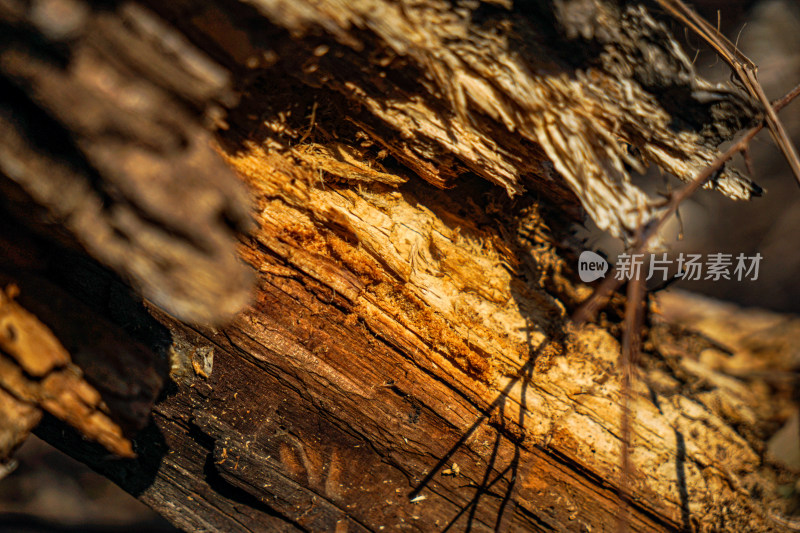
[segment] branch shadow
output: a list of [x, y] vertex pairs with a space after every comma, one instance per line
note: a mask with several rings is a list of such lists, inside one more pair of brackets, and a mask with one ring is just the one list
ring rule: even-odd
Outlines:
[[688, 491], [686, 480], [686, 448], [683, 434], [675, 427], [674, 431], [676, 439], [676, 473], [680, 502], [681, 513], [682, 531], [690, 531], [691, 529]]
[[[442, 531], [450, 531], [463, 516], [467, 515], [465, 532], [472, 531], [481, 499], [487, 496], [500, 500], [494, 526], [496, 532], [502, 529], [503, 519], [510, 503], [517, 481], [521, 455], [519, 438], [513, 435], [505, 425], [505, 419], [501, 416], [491, 454], [481, 481], [475, 488], [475, 493], [470, 500], [448, 523]], [[477, 429], [492, 418], [492, 414], [496, 412], [502, 413], [510, 391], [522, 380], [522, 400], [518, 422], [520, 427], [524, 428], [524, 419], [527, 408], [525, 399], [529, 380], [532, 376], [538, 357], [553, 340], [547, 339], [538, 346], [515, 376], [497, 396], [495, 400], [485, 408], [481, 409], [482, 413], [461, 437], [408, 495], [409, 500], [415, 498], [450, 461], [457, 451], [464, 446]], [[492, 477], [503, 437], [514, 443], [513, 457], [507, 466]], [[555, 530], [548, 523], [534, 515], [528, 515], [542, 530]], [[508, 482], [501, 494], [491, 489], [506, 478]]]

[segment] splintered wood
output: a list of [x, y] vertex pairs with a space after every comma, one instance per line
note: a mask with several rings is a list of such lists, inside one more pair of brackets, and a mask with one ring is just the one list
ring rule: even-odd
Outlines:
[[[614, 235], [629, 238], [662, 207], [631, 182], [630, 174], [650, 164], [739, 200], [758, 195], [761, 188], [719, 160], [717, 146], [761, 120], [757, 101], [731, 87], [702, 81], [664, 23], [639, 3], [604, 0], [500, 1], [279, 0], [154, 2], [96, 6], [75, 0], [59, 18], [52, 2], [0, 3], [1, 24], [15, 30], [0, 54], [0, 83], [13, 97], [0, 103], [0, 204], [1, 282], [18, 282], [26, 311], [5, 294], [0, 301], [0, 408], [15, 418], [0, 432], [0, 452], [8, 452], [47, 411], [77, 428], [77, 433], [44, 416], [36, 432], [107, 475], [187, 530], [261, 531], [266, 530], [373, 531], [387, 528], [586, 531], [614, 529], [624, 500], [631, 530], [768, 531], [789, 518], [779, 490], [797, 476], [768, 438], [797, 417], [788, 383], [777, 380], [754, 362], [765, 349], [776, 359], [788, 357], [793, 345], [739, 335], [750, 315], [728, 314], [725, 328], [714, 322], [714, 311], [687, 299], [664, 303], [664, 321], [646, 319], [642, 379], [632, 380], [627, 401], [619, 365], [622, 298], [614, 299], [597, 324], [574, 328], [568, 317], [592, 292], [573, 272], [576, 243], [569, 230], [588, 215]], [[122, 456], [132, 454], [120, 428], [136, 435], [137, 461], [112, 461], [82, 440], [85, 434]], [[628, 445], [630, 473], [621, 484], [620, 449]], [[133, 297], [126, 282], [176, 318]], [[236, 242], [251, 214], [258, 227]], [[700, 336], [686, 327], [690, 321], [709, 327]], [[167, 356], [172, 357], [172, 383], [165, 387]], [[220, 326], [253, 296], [232, 324]], [[691, 317], [673, 310], [695, 306]], [[253, 195], [252, 214], [242, 181]], [[632, 416], [621, 423], [626, 400]]]
[[39, 420], [43, 410], [68, 423], [88, 438], [99, 442], [111, 452], [123, 457], [135, 457], [130, 441], [123, 436], [121, 428], [105, 414], [100, 393], [85, 381], [79, 368], [72, 364], [70, 356], [48, 328], [35, 317], [13, 301], [17, 288], [12, 286], [0, 294], [0, 409], [4, 422], [0, 427], [0, 461], [8, 457], [15, 447], [23, 441]]
[[[263, 0], [252, 3], [266, 16], [300, 36], [323, 28], [355, 51], [366, 47], [367, 34], [384, 47], [370, 66], [345, 46], [306, 61], [303, 79], [312, 78], [363, 106], [370, 118], [355, 117], [374, 132], [376, 121], [395, 135], [377, 135], [392, 154], [434, 185], [449, 182], [439, 172], [459, 175], [468, 170], [506, 188], [510, 195], [523, 191], [526, 173], [545, 181], [553, 177], [552, 167], [563, 178], [599, 227], [619, 236], [628, 236], [655, 213], [655, 204], [630, 180], [626, 165], [640, 172], [646, 160], [687, 181], [715, 159], [717, 146], [757, 113], [753, 103], [728, 86], [709, 84], [697, 76], [689, 59], [663, 26], [640, 5], [621, 6], [613, 2], [556, 1], [551, 10], [531, 6], [527, 17], [507, 17], [504, 9], [486, 10], [480, 31], [472, 25], [472, 10], [454, 10], [445, 2], [405, 3], [369, 0], [348, 3], [346, 10], [334, 0], [320, 2]], [[730, 168], [713, 186], [734, 199], [746, 199], [761, 190]], [[411, 62], [423, 70], [425, 91], [410, 96], [397, 75]], [[603, 51], [586, 59], [586, 69], [572, 69], [577, 40], [596, 41]], [[541, 26], [549, 18], [564, 35], [564, 46], [573, 57], [562, 57], [558, 42]], [[441, 154], [454, 159], [455, 167], [421, 164], [420, 159], [432, 162]], [[351, 76], [353, 66], [374, 69], [374, 77]]]
[[[296, 320], [316, 339], [297, 363], [324, 371], [326, 389], [379, 402], [371, 388], [387, 381], [409, 395], [424, 399], [427, 408], [463, 433], [463, 449], [456, 448], [446, 460], [460, 464], [460, 474], [478, 485], [481, 472], [467, 457], [488, 459], [491, 452], [500, 458], [490, 466], [517, 506], [555, 524], [615, 524], [616, 493], [603, 484], [619, 478], [621, 376], [617, 364], [620, 345], [611, 334], [594, 326], [560, 335], [551, 332], [569, 330], [566, 308], [544, 288], [567, 267], [547, 244], [546, 223], [536, 215], [524, 222], [543, 240], [520, 245], [484, 219], [485, 207], [455, 206], [447, 196], [409, 181], [399, 192], [379, 182], [321, 182], [311, 162], [295, 165], [291, 153], [268, 153], [253, 144], [227, 158], [255, 190], [261, 226], [241, 254], [262, 273], [260, 284], [299, 299], [305, 309], [278, 320], [259, 303], [227, 332], [230, 340], [260, 360], [273, 335], [286, 335]], [[642, 379], [632, 383], [630, 443], [631, 480], [628, 489], [633, 508], [629, 521], [634, 530], [675, 527], [768, 529], [773, 522], [768, 513], [780, 504], [774, 493], [777, 473], [762, 463], [760, 438], [772, 421], [785, 417], [787, 404], [770, 400], [768, 389], [757, 388], [744, 395], [745, 385], [718, 369], [702, 369], [712, 391], [693, 388], [698, 370], [669, 373], [677, 354], [691, 370], [709, 342], [685, 329], [655, 332], [646, 347], [655, 362]], [[349, 317], [335, 326], [347, 338], [363, 335], [383, 340], [443, 384], [423, 395], [427, 380], [415, 384], [393, 372], [382, 377], [368, 366], [382, 367], [371, 350], [334, 350], [336, 334], [327, 326], [315, 325], [314, 316], [324, 316], [327, 301]], [[461, 501], [466, 495], [458, 486], [439, 479], [454, 470], [428, 471], [429, 486], [422, 480], [412, 483], [412, 498], [426, 494], [425, 505], [413, 513], [431, 520], [448, 515], [446, 500]], [[589, 476], [578, 486], [566, 487], [560, 473], [533, 468], [539, 453], [555, 455]], [[472, 418], [447, 411], [454, 390], [482, 408]], [[502, 435], [495, 451], [480, 447], [472, 434], [485, 423]], [[427, 442], [420, 427], [403, 425], [392, 430], [409, 442]], [[526, 520], [518, 509], [502, 519], [507, 527], [522, 527]], [[516, 481], [501, 474], [513, 454], [519, 455]], [[298, 378], [309, 391], [317, 390], [301, 373]], [[481, 520], [491, 521], [491, 508], [480, 511]], [[395, 499], [397, 517], [407, 503]], [[338, 392], [325, 400], [339, 405]], [[272, 492], [267, 489], [250, 493], [262, 497]], [[524, 263], [539, 265], [539, 270], [527, 270]], [[652, 515], [667, 522], [653, 523]], [[595, 505], [599, 496], [606, 507]]]

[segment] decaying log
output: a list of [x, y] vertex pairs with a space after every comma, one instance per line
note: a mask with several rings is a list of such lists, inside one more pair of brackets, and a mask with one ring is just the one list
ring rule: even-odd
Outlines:
[[[157, 314], [173, 333], [172, 349], [186, 365], [172, 371], [177, 389], [155, 407], [154, 425], [136, 440], [139, 462], [110, 462], [88, 453], [84, 445], [61, 444], [187, 529], [261, 530], [268, 527], [311, 530], [396, 528], [443, 529], [451, 522], [454, 528], [573, 530], [614, 527], [617, 510], [619, 399], [618, 342], [597, 326], [558, 337], [536, 329], [536, 323], [566, 328], [565, 313], [547, 305], [549, 296], [500, 259], [502, 236], [464, 223], [448, 228], [455, 216], [436, 204], [453, 205], [448, 196], [424, 186], [391, 196], [329, 184], [323, 189], [283, 159], [237, 161], [237, 167], [261, 170], [259, 204], [265, 223], [241, 252], [259, 270], [258, 301], [233, 324], [219, 331], [188, 328]], [[649, 370], [635, 389], [633, 530], [723, 529], [768, 530], [774, 523], [769, 517], [779, 503], [774, 487], [788, 476], [764, 461], [764, 439], [782, 423], [791, 388], [788, 383], [747, 387], [745, 376], [734, 377], [724, 370], [729, 361], [741, 367], [758, 363], [758, 332], [733, 338], [705, 326], [706, 338], [678, 328], [656, 325], [651, 332]], [[788, 361], [798, 321], [783, 319], [785, 336], [769, 334], [774, 360]], [[384, 209], [413, 210], [393, 229]], [[336, 227], [348, 229], [349, 242], [330, 230], [324, 216], [342, 217]], [[398, 238], [383, 241], [358, 233], [377, 229], [377, 235], [399, 232]], [[669, 318], [688, 304], [671, 301], [662, 313]], [[382, 247], [407, 240], [407, 256]], [[427, 226], [435, 242], [413, 244]], [[700, 309], [691, 322], [715, 320]], [[54, 428], [46, 425], [39, 434], [52, 441]], [[486, 207], [477, 207], [465, 220], [474, 220]], [[486, 284], [502, 272], [506, 283]], [[348, 219], [335, 206], [349, 203]], [[292, 221], [277, 231], [269, 222]], [[309, 206], [321, 208], [312, 220]]]
[[[42, 0], [26, 3], [0, 2], [0, 82], [11, 96], [0, 103], [0, 188], [4, 191], [0, 283], [19, 286], [19, 304], [47, 326], [102, 401], [92, 403], [133, 442], [136, 459], [116, 459], [46, 413], [36, 433], [98, 470], [187, 530], [609, 530], [616, 527], [621, 500], [629, 501], [631, 530], [772, 530], [780, 527], [786, 504], [777, 491], [796, 474], [765, 444], [793, 414], [792, 381], [776, 379], [758, 359], [769, 345], [771, 369], [793, 370], [797, 319], [771, 317], [786, 330], [742, 333], [751, 315], [724, 314], [728, 330], [716, 323], [721, 309], [678, 295], [652, 305], [642, 372], [634, 388], [631, 472], [620, 472], [619, 298], [594, 325], [574, 329], [568, 315], [591, 291], [572, 272], [577, 244], [569, 229], [586, 214], [616, 235], [625, 236], [657, 208], [627, 175], [651, 162], [687, 180], [716, 156], [716, 146], [759, 117], [757, 107], [734, 89], [703, 82], [662, 23], [637, 2], [562, 0], [516, 5], [509, 2], [307, 1], [112, 3]], [[0, 405], [20, 414], [0, 437], [0, 452], [11, 448], [37, 421], [41, 404], [0, 380]], [[732, 198], [747, 199], [761, 190], [731, 168], [711, 184]], [[631, 493], [618, 496], [623, 474]], [[33, 375], [18, 358], [20, 375]]]

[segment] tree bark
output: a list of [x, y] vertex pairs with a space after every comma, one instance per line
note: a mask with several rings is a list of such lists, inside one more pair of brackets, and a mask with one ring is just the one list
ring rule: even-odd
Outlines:
[[[14, 45], [0, 55], [0, 72], [13, 97], [0, 110], [2, 188], [6, 193], [0, 280], [20, 287], [16, 304], [45, 324], [68, 357], [47, 371], [68, 373], [103, 399], [77, 418], [23, 391], [35, 385], [0, 382], [0, 392], [24, 413], [6, 434], [10, 449], [44, 411], [37, 434], [101, 472], [186, 530], [532, 530], [583, 531], [615, 529], [625, 500], [631, 530], [772, 530], [783, 510], [777, 487], [792, 477], [764, 444], [791, 416], [793, 384], [764, 370], [791, 369], [798, 320], [753, 312], [742, 314], [680, 295], [651, 306], [642, 366], [632, 397], [631, 472], [620, 472], [621, 370], [617, 366], [621, 297], [615, 299], [596, 325], [573, 328], [568, 314], [592, 292], [571, 269], [581, 244], [570, 236], [571, 225], [586, 214], [622, 237], [653, 212], [646, 196], [628, 180], [628, 170], [652, 162], [687, 179], [715, 157], [717, 144], [757, 118], [756, 106], [730, 88], [711, 86], [698, 77], [663, 25], [639, 5], [599, 1], [559, 1], [516, 8], [504, 2], [331, 2], [185, 2], [111, 5], [51, 2], [0, 4], [0, 15]], [[107, 430], [131, 437], [136, 458], [108, 457], [109, 441], [86, 429], [100, 416], [116, 423]], [[712, 185], [731, 197], [748, 198], [760, 189], [730, 169]], [[8, 354], [24, 370], [37, 350]], [[746, 327], [755, 320], [774, 327], [767, 333]]]

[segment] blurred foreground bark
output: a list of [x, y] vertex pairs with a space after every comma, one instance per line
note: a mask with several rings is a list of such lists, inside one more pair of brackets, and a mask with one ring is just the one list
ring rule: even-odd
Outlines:
[[[619, 472], [619, 298], [595, 325], [573, 329], [568, 314], [592, 291], [571, 270], [578, 249], [569, 229], [586, 214], [617, 235], [626, 236], [655, 209], [627, 174], [652, 162], [686, 180], [716, 156], [716, 145], [759, 117], [756, 106], [732, 88], [704, 83], [666, 30], [643, 6], [595, 0], [527, 4], [363, 1], [100, 3], [51, 0], [0, 3], [0, 81], [7, 95], [0, 105], [0, 185], [3, 195], [0, 324], [0, 405], [7, 421], [0, 430], [0, 452], [6, 456], [37, 422], [37, 434], [98, 470], [187, 530], [356, 530], [407, 529], [606, 530], [617, 527], [621, 475], [629, 475], [632, 530], [768, 530], [779, 527], [788, 502], [777, 493], [794, 475], [784, 455], [771, 453], [766, 442], [793, 416], [792, 381], [774, 372], [796, 370], [797, 319], [732, 313], [728, 327], [692, 332], [692, 322], [719, 320], [721, 309], [675, 296], [653, 311], [633, 407], [632, 472]], [[729, 169], [712, 186], [741, 200], [760, 192], [748, 179]], [[775, 329], [740, 332], [758, 316]], [[687, 307], [699, 309], [690, 321], [681, 312]]]

